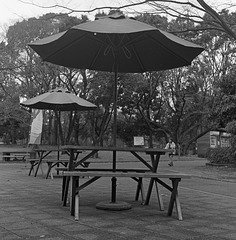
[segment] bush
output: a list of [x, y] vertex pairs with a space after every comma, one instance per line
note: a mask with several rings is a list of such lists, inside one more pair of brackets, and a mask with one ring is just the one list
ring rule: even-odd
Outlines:
[[226, 147], [222, 148], [210, 148], [207, 152], [207, 159], [211, 162], [209, 163], [222, 164], [236, 164], [236, 150], [231, 147]]

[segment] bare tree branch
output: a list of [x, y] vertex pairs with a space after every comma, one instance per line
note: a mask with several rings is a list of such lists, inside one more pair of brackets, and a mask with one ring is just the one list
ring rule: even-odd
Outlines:
[[[33, 1], [19, 0], [21, 2], [26, 4], [30, 4], [38, 7], [47, 9], [60, 8], [66, 10], [68, 14], [75, 13], [91, 13], [102, 10], [119, 10], [131, 8], [135, 9], [135, 7], [139, 6], [146, 5], [153, 8], [155, 12], [150, 10], [153, 14], [158, 12], [159, 14], [164, 13], [169, 16], [172, 17], [187, 18], [192, 21], [199, 24], [204, 20], [201, 15], [206, 14], [212, 17], [212, 22], [208, 22], [209, 29], [211, 25], [213, 30], [223, 31], [236, 40], [236, 33], [222, 17], [209, 5], [203, 0], [196, 0], [199, 5], [197, 5], [190, 1], [185, 1], [177, 0], [179, 1], [167, 0], [130, 0], [128, 4], [124, 4], [120, 6], [105, 6], [97, 7], [90, 9], [73, 9], [69, 7], [57, 4], [49, 6], [44, 6], [34, 3]], [[171, 5], [178, 5], [182, 7], [186, 7], [185, 11], [178, 10], [174, 7], [171, 7]], [[227, 7], [232, 7], [236, 5], [232, 4]], [[202, 13], [197, 16], [196, 12]]]
[[199, 4], [203, 7], [208, 14], [212, 16], [212, 18], [219, 22], [219, 26], [220, 24], [225, 31], [227, 33], [235, 39], [236, 39], [236, 33], [230, 29], [226, 23], [220, 16], [217, 12], [202, 0], [197, 0]]

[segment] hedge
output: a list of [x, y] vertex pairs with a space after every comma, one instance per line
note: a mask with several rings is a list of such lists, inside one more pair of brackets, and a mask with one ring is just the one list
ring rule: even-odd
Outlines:
[[222, 148], [209, 148], [207, 152], [207, 159], [208, 159], [210, 163], [219, 164], [236, 164], [236, 150], [231, 147], [226, 147]]

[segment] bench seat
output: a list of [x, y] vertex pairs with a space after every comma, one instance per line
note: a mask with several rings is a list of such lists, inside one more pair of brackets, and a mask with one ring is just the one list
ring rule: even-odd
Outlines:
[[[59, 168], [61, 167], [56, 167], [56, 171], [58, 172], [63, 171], [67, 171], [67, 167], [70, 160], [69, 159], [59, 160], [55, 159], [53, 160], [47, 159], [46, 161], [48, 165], [48, 171], [46, 177], [47, 179], [48, 177], [51, 172], [52, 168], [59, 165], [63, 165], [65, 167]], [[86, 169], [89, 165], [91, 163], [87, 161], [85, 162], [80, 164], [82, 167]], [[53, 178], [53, 176], [51, 173], [51, 178]]]
[[[136, 177], [132, 177], [132, 179], [136, 181], [138, 183], [136, 192], [135, 201], [138, 201], [139, 197], [139, 196], [141, 193], [142, 203], [144, 203], [144, 193], [142, 179]], [[118, 168], [117, 167], [116, 172], [138, 172], [142, 173], [146, 172], [150, 172], [152, 171], [146, 168], [134, 168], [130, 169], [124, 168]], [[79, 172], [94, 171], [111, 172], [111, 168], [90, 168], [84, 167], [86, 168], [76, 168], [72, 171], [81, 171]], [[66, 181], [66, 176], [63, 176], [62, 193], [62, 201], [64, 198]], [[66, 168], [65, 168], [60, 167], [55, 169], [60, 172], [67, 171], [69, 170]], [[81, 177], [84, 178], [84, 176]], [[87, 177], [90, 178], [90, 177], [91, 176]], [[66, 205], [66, 203], [63, 204]]]
[[[60, 164], [64, 166], [65, 168], [69, 162], [69, 160], [67, 159], [59, 159], [61, 160], [53, 159], [44, 159], [41, 161], [47, 163], [48, 167], [47, 173], [46, 176], [47, 179], [50, 173], [51, 173], [51, 169], [59, 164], [60, 166]], [[30, 176], [35, 167], [40, 163], [40, 159], [36, 158], [34, 160], [34, 158], [32, 159], [27, 159], [27, 162], [29, 162], [31, 166], [29, 172], [28, 176], [29, 175]], [[53, 178], [52, 174], [51, 177], [52, 178]]]
[[[113, 172], [103, 171], [64, 171], [63, 176], [72, 178], [71, 197], [71, 214], [77, 221], [79, 218], [79, 192], [84, 188], [93, 182], [102, 177], [117, 177], [117, 178], [121, 177], [136, 178], [140, 179], [145, 178], [153, 179], [171, 192], [167, 215], [171, 217], [173, 209], [175, 203], [178, 219], [182, 221], [182, 213], [178, 196], [178, 185], [182, 178], [185, 179], [190, 177], [190, 175], [180, 173], [166, 172], [160, 172], [156, 173], [150, 172], [135, 172], [126, 170], [126, 172], [120, 171]], [[79, 178], [88, 176], [86, 177], [93, 177], [86, 182], [81, 185], [79, 183]], [[162, 179], [169, 179], [171, 182], [171, 186], [165, 183]], [[145, 202], [146, 206], [149, 202]]]
[[[51, 171], [54, 167], [62, 165], [64, 167], [57, 167], [56, 170], [57, 172], [61, 171], [65, 171], [67, 170], [68, 162], [69, 164], [69, 159], [43, 159], [42, 161], [43, 163], [47, 163], [48, 168], [47, 171], [46, 176], [46, 180], [49, 176], [50, 174], [51, 178], [52, 179], [53, 179], [53, 175]], [[35, 158], [31, 159], [27, 159], [26, 161], [30, 163], [31, 166], [30, 167], [29, 173], [28, 175], [30, 176], [35, 167], [39, 164], [40, 160], [41, 159]], [[90, 162], [85, 162], [81, 164], [82, 167], [87, 168], [89, 166]]]
[[69, 159], [45, 159], [46, 164], [47, 162], [48, 168], [46, 176], [46, 180], [49, 176], [50, 175], [51, 175], [51, 179], [53, 179], [53, 175], [51, 171], [55, 166], [63, 165], [66, 168], [69, 162]]
[[[116, 172], [139, 172], [141, 173], [150, 172], [152, 171], [146, 168], [145, 169], [143, 168], [129, 168], [131, 169], [123, 168], [116, 168]], [[98, 171], [105, 172], [111, 172], [111, 168], [75, 168], [74, 171], [80, 171], [84, 172], [93, 171], [93, 172], [95, 171], [100, 172]], [[56, 169], [56, 170], [64, 172], [62, 171], [68, 171], [68, 169], [67, 168], [59, 167], [57, 168]], [[64, 173], [63, 175], [65, 175]]]
[[29, 158], [30, 154], [22, 154], [18, 153], [20, 154], [14, 153], [16, 154], [6, 154], [2, 155], [3, 160], [8, 161], [12, 159], [12, 160], [21, 161], [25, 161], [28, 156]]

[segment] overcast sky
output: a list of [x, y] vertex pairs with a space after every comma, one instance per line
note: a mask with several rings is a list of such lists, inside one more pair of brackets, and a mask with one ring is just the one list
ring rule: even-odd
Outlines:
[[49, 7], [56, 4], [66, 6], [73, 9], [81, 9], [85, 10], [103, 6], [117, 6], [126, 0], [68, 0], [6, 0], [2, 0], [0, 7], [0, 25], [4, 24], [4, 23], [8, 24], [17, 20], [23, 20], [23, 18], [28, 18], [33, 16], [37, 17], [47, 12], [59, 12], [66, 11], [61, 8], [42, 8], [29, 4], [32, 2], [41, 6]]
[[[84, 9], [82, 10], [92, 9], [96, 7], [107, 6], [120, 6], [125, 2], [129, 2], [129, 0], [2, 0], [0, 8], [0, 32], [4, 31], [5, 26], [11, 25], [17, 21], [21, 21], [30, 17], [38, 17], [43, 14], [49, 12], [61, 12], [66, 10], [59, 8], [42, 8], [35, 6], [31, 4], [26, 4], [32, 2], [42, 6], [48, 7], [57, 4], [69, 7], [73, 9]], [[215, 6], [219, 3], [220, 4], [230, 1], [230, 0], [204, 0], [210, 5], [213, 1]], [[91, 14], [89, 18], [94, 18]], [[231, 0], [233, 2], [236, 0]], [[193, 2], [196, 0], [192, 0]]]

